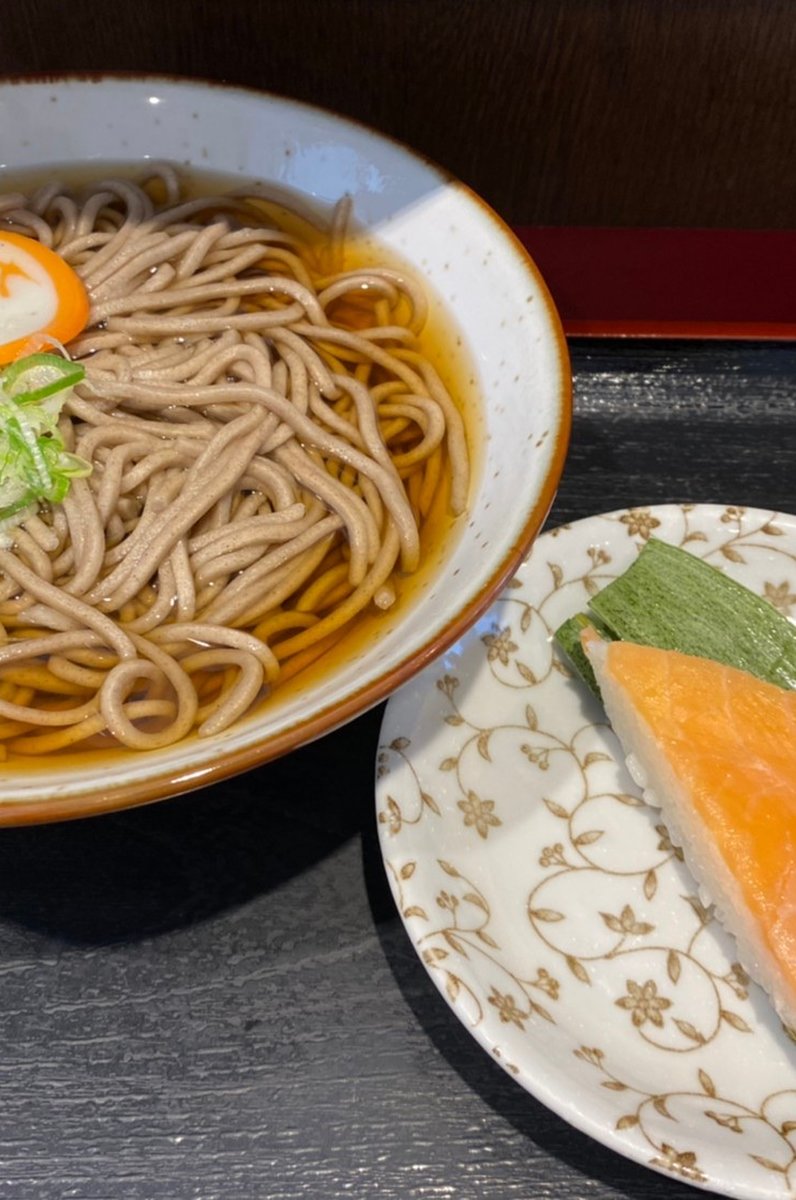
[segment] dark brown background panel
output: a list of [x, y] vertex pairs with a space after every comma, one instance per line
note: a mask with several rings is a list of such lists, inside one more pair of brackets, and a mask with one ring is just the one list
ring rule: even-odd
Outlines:
[[613, 224], [784, 227], [793, 226], [796, 180], [796, 5], [793, 0], [134, 0], [117, 4], [87, 0], [5, 0], [0, 31], [0, 72], [121, 69], [185, 73], [259, 86], [327, 106], [367, 121], [421, 149], [472, 185], [513, 222], [541, 224]]

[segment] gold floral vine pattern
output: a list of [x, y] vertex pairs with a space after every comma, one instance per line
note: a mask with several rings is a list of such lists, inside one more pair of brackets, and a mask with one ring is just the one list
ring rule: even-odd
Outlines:
[[485, 1012], [481, 999], [454, 968], [457, 960], [468, 960], [477, 955], [487, 965], [492, 979], [487, 998], [502, 1024], [511, 1024], [524, 1031], [527, 1023], [536, 1017], [555, 1024], [551, 1011], [540, 1001], [540, 993], [552, 1002], [559, 999], [560, 982], [543, 967], [536, 968], [532, 976], [524, 978], [507, 966], [500, 956], [500, 946], [490, 931], [491, 908], [484, 894], [452, 863], [438, 858], [437, 867], [452, 882], [440, 889], [435, 898], [437, 908], [446, 915], [435, 923], [424, 907], [405, 901], [404, 886], [414, 875], [417, 863], [410, 860], [397, 867], [389, 861], [387, 867], [392, 877], [399, 907], [404, 919], [416, 919], [429, 924], [414, 942], [431, 976], [440, 975], [442, 988], [450, 1001], [455, 1004], [465, 993], [468, 1001], [469, 1023], [474, 1026], [482, 1022]]
[[[655, 1153], [649, 1160], [650, 1165], [674, 1173], [691, 1182], [706, 1183], [708, 1178], [699, 1165], [697, 1152], [684, 1147], [691, 1135], [691, 1129], [671, 1132], [671, 1143], [655, 1133], [650, 1115], [654, 1113], [675, 1125], [683, 1123], [671, 1110], [676, 1100], [692, 1116], [696, 1112], [719, 1127], [741, 1137], [756, 1124], [763, 1125], [780, 1154], [779, 1159], [750, 1152], [748, 1157], [767, 1171], [780, 1176], [786, 1189], [792, 1190], [796, 1182], [793, 1175], [796, 1157], [796, 1089], [785, 1089], [769, 1094], [756, 1109], [720, 1094], [710, 1075], [703, 1068], [697, 1071], [698, 1088], [656, 1093], [645, 1091], [624, 1081], [607, 1068], [605, 1051], [595, 1047], [581, 1046], [573, 1052], [576, 1057], [598, 1069], [603, 1076], [601, 1086], [611, 1091], [627, 1093], [630, 1103], [614, 1125], [618, 1132], [636, 1128]], [[790, 1116], [783, 1119], [783, 1103]], [[772, 1111], [779, 1105], [779, 1113]]]

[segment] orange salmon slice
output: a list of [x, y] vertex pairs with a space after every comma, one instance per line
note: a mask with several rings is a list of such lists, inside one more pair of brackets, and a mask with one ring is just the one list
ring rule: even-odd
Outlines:
[[625, 642], [605, 642], [588, 634], [582, 641], [596, 674], [608, 716], [628, 758], [628, 768], [649, 802], [660, 807], [673, 838], [682, 846], [689, 869], [715, 904], [718, 917], [737, 940], [742, 964], [766, 989], [787, 1025], [796, 1027], [796, 692], [783, 690], [735, 668], [672, 651]]

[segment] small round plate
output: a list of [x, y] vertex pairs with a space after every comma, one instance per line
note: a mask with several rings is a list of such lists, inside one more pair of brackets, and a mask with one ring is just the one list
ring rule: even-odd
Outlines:
[[675, 543], [713, 563], [790, 615], [796, 612], [796, 516], [714, 505], [670, 505], [608, 513], [553, 530], [537, 541], [527, 561], [493, 608], [452, 648], [393, 697], [386, 710], [377, 765], [377, 807], [382, 850], [393, 894], [417, 953], [452, 1008], [480, 1043], [519, 1083], [569, 1122], [629, 1158], [709, 1190], [736, 1197], [788, 1197], [796, 1181], [796, 1051], [762, 992], [739, 966], [734, 943], [718, 926], [656, 812], [641, 802], [603, 713], [553, 649], [552, 634], [561, 621], [587, 605], [590, 596], [627, 567], [650, 535]]

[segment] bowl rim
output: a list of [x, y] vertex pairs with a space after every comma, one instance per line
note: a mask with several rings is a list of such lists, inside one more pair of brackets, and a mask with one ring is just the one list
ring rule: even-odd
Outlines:
[[240, 748], [195, 771], [168, 768], [142, 779], [76, 795], [38, 800], [0, 801], [0, 827], [40, 824], [110, 813], [173, 797], [217, 783], [273, 760], [331, 732], [378, 704], [454, 643], [486, 611], [527, 555], [552, 506], [567, 457], [572, 423], [572, 382], [568, 347], [556, 306], [535, 261], [507, 222], [479, 194], [421, 151], [355, 117], [271, 90], [192, 75], [118, 70], [0, 73], [0, 91], [9, 86], [121, 83], [209, 87], [228, 94], [241, 93], [254, 99], [279, 102], [360, 129], [376, 139], [387, 142], [423, 164], [466, 197], [487, 218], [533, 280], [543, 306], [555, 344], [559, 380], [558, 391], [559, 418], [549, 464], [536, 501], [514, 541], [477, 593], [440, 629], [409, 654], [343, 698], [253, 744]]

